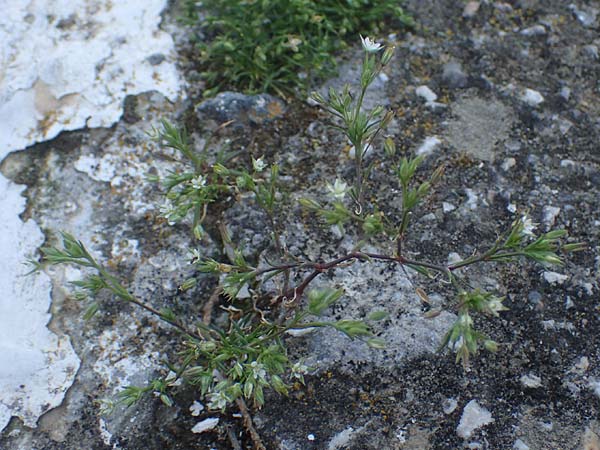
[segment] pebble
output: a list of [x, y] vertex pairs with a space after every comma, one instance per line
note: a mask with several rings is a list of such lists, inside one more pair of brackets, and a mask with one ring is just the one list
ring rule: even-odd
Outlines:
[[546, 30], [544, 26], [542, 25], [534, 25], [534, 26], [521, 30], [520, 34], [526, 36], [538, 36], [546, 34]]
[[579, 360], [574, 366], [573, 370], [577, 372], [582, 373], [586, 372], [589, 368], [590, 365], [589, 358], [585, 356], [582, 356]]
[[204, 411], [204, 405], [197, 401], [194, 401], [192, 405], [190, 406], [189, 411], [190, 411], [192, 416], [198, 416], [203, 409]]
[[472, 435], [474, 431], [483, 426], [494, 422], [494, 419], [489, 411], [478, 404], [477, 400], [471, 400], [465, 407], [458, 426], [456, 430], [458, 436], [468, 440]]
[[450, 252], [447, 259], [447, 264], [450, 265], [454, 264], [462, 260], [462, 257], [456, 252]]
[[504, 171], [508, 171], [516, 165], [516, 159], [511, 157], [510, 158], [506, 158], [502, 164], [501, 167]]
[[565, 299], [565, 309], [567, 309], [567, 310], [572, 308], [575, 307], [575, 303], [572, 301], [571, 297], [567, 295]]
[[542, 300], [542, 296], [539, 292], [534, 290], [535, 291], [530, 291], [528, 294], [528, 299], [531, 303], [536, 305], [540, 303]]
[[453, 413], [456, 409], [458, 405], [458, 403], [456, 399], [452, 398], [448, 398], [446, 399], [445, 399], [442, 406], [443, 410], [444, 413], [448, 415], [449, 414]]
[[567, 277], [569, 276], [550, 271], [547, 271], [543, 272], [543, 278], [550, 284], [557, 284], [561, 285], [569, 278]]
[[590, 58], [596, 60], [599, 58], [599, 51], [598, 46], [591, 44], [583, 47], [583, 53]]
[[594, 9], [587, 10], [579, 9], [575, 4], [570, 4], [569, 8], [573, 13], [579, 22], [585, 27], [593, 27], [595, 23], [598, 11]]
[[571, 94], [571, 90], [569, 87], [565, 86], [563, 87], [562, 87], [559, 93], [560, 96], [566, 101], [568, 101], [570, 98]]
[[223, 92], [212, 98], [204, 101], [196, 107], [196, 114], [201, 121], [208, 118], [216, 121], [220, 124], [231, 120], [235, 120], [234, 126], [243, 126], [243, 123], [264, 124], [283, 116], [286, 109], [285, 103], [281, 100], [268, 94], [249, 95], [233, 92]]
[[592, 391], [593, 390], [596, 395], [596, 396], [600, 397], [600, 380], [594, 379], [590, 379], [589, 383], [589, 387]]
[[521, 97], [522, 101], [531, 106], [537, 106], [543, 102], [544, 102], [544, 98], [542, 94], [535, 90], [527, 88]]
[[456, 208], [457, 207], [452, 204], [447, 202], [443, 202], [442, 204], [443, 212], [446, 213], [450, 212], [456, 209]]
[[547, 228], [548, 229], [552, 226], [554, 225], [555, 221], [561, 210], [561, 208], [547, 205], [543, 209], [543, 221]]
[[513, 449], [516, 450], [528, 450], [531, 448], [520, 439], [518, 439], [514, 442]]
[[416, 95], [422, 98], [428, 103], [432, 103], [436, 101], [438, 97], [428, 86], [424, 85], [417, 87], [415, 91]]
[[445, 84], [449, 87], [453, 89], [466, 87], [468, 82], [468, 77], [464, 72], [462, 66], [457, 61], [453, 61], [446, 64], [443, 69], [442, 79]]
[[428, 155], [432, 153], [436, 147], [443, 142], [436, 136], [427, 137], [424, 141], [419, 147], [416, 151], [416, 155]]
[[572, 127], [573, 125], [573, 123], [568, 120], [564, 119], [561, 119], [559, 122], [559, 130], [563, 136], [564, 135], [567, 134]]
[[500, 11], [505, 12], [511, 12], [513, 9], [512, 5], [508, 4], [510, 3], [497, 2], [495, 3], [494, 4], [494, 8]]
[[215, 428], [219, 421], [219, 418], [207, 418], [202, 421], [197, 423], [191, 430], [192, 432], [197, 434], [202, 433], [206, 431], [209, 431]]
[[478, 1], [469, 1], [465, 6], [463, 10], [463, 17], [468, 18], [473, 18], [476, 14], [478, 11], [480, 7], [480, 2]]
[[537, 388], [542, 386], [541, 378], [533, 374], [528, 374], [520, 377], [520, 381], [523, 386], [529, 388]]
[[562, 159], [560, 163], [560, 167], [567, 168], [573, 167], [577, 164], [572, 160], [568, 159]]

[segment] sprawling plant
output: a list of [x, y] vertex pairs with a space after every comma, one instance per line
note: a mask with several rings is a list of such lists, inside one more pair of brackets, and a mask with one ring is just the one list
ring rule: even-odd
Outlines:
[[[344, 291], [332, 287], [310, 288], [313, 281], [322, 274], [358, 262], [383, 261], [396, 266], [398, 270], [412, 270], [426, 277], [441, 276], [455, 289], [457, 318], [441, 344], [441, 348], [455, 352], [457, 361], [466, 365], [480, 347], [496, 352], [498, 346], [494, 340], [475, 329], [473, 316], [497, 317], [506, 307], [495, 293], [472, 288], [461, 269], [476, 263], [507, 262], [523, 257], [543, 264], [562, 264], [557, 251], [576, 251], [584, 247], [578, 243], [561, 243], [567, 234], [563, 229], [535, 235], [535, 225], [524, 213], [487, 250], [451, 264], [441, 264], [411, 259], [403, 252], [412, 214], [443, 176], [443, 168], [436, 169], [426, 181], [416, 181], [422, 157], [398, 154], [393, 138], [380, 135], [392, 119], [392, 113], [379, 106], [369, 110], [362, 105], [369, 86], [393, 56], [394, 48], [381, 46], [367, 38], [363, 40], [364, 58], [357, 93], [347, 85], [339, 92], [332, 88], [327, 98], [315, 93], [313, 99], [332, 116], [334, 126], [343, 132], [354, 148], [354, 174], [351, 184], [339, 179], [327, 184], [330, 201], [301, 198], [300, 203], [307, 212], [352, 237], [355, 243], [353, 250], [328, 260], [305, 260], [289, 253], [282, 238], [285, 232], [282, 202], [290, 198], [282, 194], [278, 166], [252, 156], [245, 166], [224, 154], [211, 164], [206, 152], [195, 153], [185, 133], [165, 122], [153, 135], [156, 139], [173, 148], [192, 163], [189, 171], [175, 171], [161, 181], [166, 200], [160, 212], [170, 225], [191, 218], [195, 239], [203, 239], [205, 221], [212, 213], [212, 204], [225, 196], [252, 199], [265, 212], [270, 228], [272, 258], [254, 266], [222, 226], [223, 254], [217, 258], [192, 249], [190, 259], [200, 274], [212, 274], [218, 281], [217, 293], [227, 320], [211, 320], [210, 315], [192, 323], [181, 319], [168, 309], [156, 309], [145, 300], [134, 297], [118, 279], [93, 258], [82, 243], [65, 232], [62, 248], [43, 247], [41, 265], [66, 263], [90, 268], [93, 273], [73, 284], [81, 290], [77, 298], [90, 300], [90, 305], [85, 315], [89, 319], [101, 306], [96, 299], [100, 291], [107, 290], [123, 301], [137, 305], [173, 326], [181, 333], [181, 347], [169, 364], [170, 375], [158, 379], [141, 388], [131, 387], [122, 391], [123, 400], [130, 405], [146, 392], [155, 392], [167, 405], [172, 403], [169, 392], [175, 380], [182, 380], [197, 387], [207, 401], [210, 409], [224, 410], [229, 403], [250, 400], [257, 406], [264, 404], [264, 392], [268, 387], [284, 395], [294, 380], [302, 382], [308, 369], [302, 362], [290, 359], [285, 344], [291, 331], [309, 328], [330, 327], [353, 339], [360, 339], [376, 349], [386, 345], [370, 331], [369, 321], [382, 319], [386, 314], [374, 310], [366, 317], [331, 320], [323, 317], [334, 303], [343, 301]], [[386, 216], [367, 193], [370, 170], [365, 164], [365, 154], [380, 142], [402, 197], [402, 209], [398, 217]], [[364, 250], [391, 238], [395, 252], [380, 253]], [[190, 279], [181, 288], [192, 288], [197, 281]], [[431, 310], [427, 316], [434, 317], [436, 312]]]
[[271, 92], [286, 96], [293, 93], [297, 89], [304, 90], [315, 77], [320, 78], [331, 75], [336, 67], [331, 54], [345, 46], [345, 39], [360, 32], [374, 31], [381, 26], [384, 20], [410, 26], [411, 20], [403, 11], [397, 0], [207, 0], [200, 3], [193, 1], [188, 1], [187, 16], [191, 24], [200, 23], [207, 39], [202, 39], [198, 45], [207, 85], [206, 95], [211, 95], [225, 88], [240, 90], [248, 93]]

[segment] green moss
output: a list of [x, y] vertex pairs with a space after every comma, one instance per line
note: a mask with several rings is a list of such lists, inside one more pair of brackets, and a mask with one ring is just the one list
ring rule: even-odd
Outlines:
[[359, 34], [378, 33], [386, 23], [405, 26], [412, 24], [412, 20], [404, 13], [397, 0], [204, 0], [198, 8], [196, 1], [187, 1], [187, 17], [192, 23], [200, 22], [206, 39], [198, 45], [202, 64], [204, 69], [203, 76], [207, 84], [206, 97], [226, 89], [233, 89], [248, 93], [271, 92], [284, 96], [304, 93], [311, 81], [328, 77], [335, 73], [335, 64], [332, 53], [347, 47], [346, 39], [356, 43]]

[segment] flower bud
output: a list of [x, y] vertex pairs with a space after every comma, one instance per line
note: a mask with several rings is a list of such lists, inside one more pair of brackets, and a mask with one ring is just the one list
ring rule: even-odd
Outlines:
[[387, 127], [393, 118], [394, 117], [394, 113], [391, 111], [387, 111], [382, 120], [381, 121], [380, 128], [383, 129]]
[[195, 287], [197, 283], [197, 280], [194, 278], [190, 278], [186, 280], [179, 286], [180, 291], [184, 292]]
[[392, 138], [391, 137], [387, 137], [384, 142], [384, 151], [387, 157], [391, 158], [395, 156], [396, 152], [396, 146]]
[[388, 64], [393, 56], [395, 51], [395, 46], [388, 46], [384, 51], [383, 55], [382, 53], [381, 64], [384, 65], [384, 66]]
[[439, 181], [440, 181], [443, 176], [445, 171], [445, 166], [443, 165], [439, 165], [432, 174], [430, 180], [431, 184], [435, 184]]
[[227, 175], [229, 174], [229, 170], [224, 166], [222, 164], [216, 163], [218, 164], [213, 165], [213, 170], [215, 174], [220, 175]]
[[499, 347], [498, 346], [497, 342], [487, 339], [489, 340], [485, 340], [483, 344], [486, 350], [494, 353], [497, 352]]

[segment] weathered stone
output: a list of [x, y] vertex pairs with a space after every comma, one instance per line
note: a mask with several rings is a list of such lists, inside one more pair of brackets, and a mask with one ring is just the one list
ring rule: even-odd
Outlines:
[[447, 141], [459, 152], [466, 152], [473, 157], [486, 161], [494, 161], [497, 143], [507, 138], [512, 121], [510, 110], [498, 101], [467, 97], [460, 100], [451, 107], [455, 117], [448, 125]]
[[459, 88], [463, 88], [467, 86], [468, 81], [468, 77], [464, 72], [462, 67], [460, 63], [454, 61], [446, 64], [443, 69], [442, 79], [445, 84], [449, 87], [454, 89]]
[[210, 119], [220, 124], [230, 121], [234, 121], [234, 126], [246, 124], [261, 125], [282, 117], [286, 109], [285, 103], [281, 100], [269, 94], [247, 95], [234, 92], [222, 92], [213, 98], [206, 100], [197, 106], [196, 112], [200, 120]]

